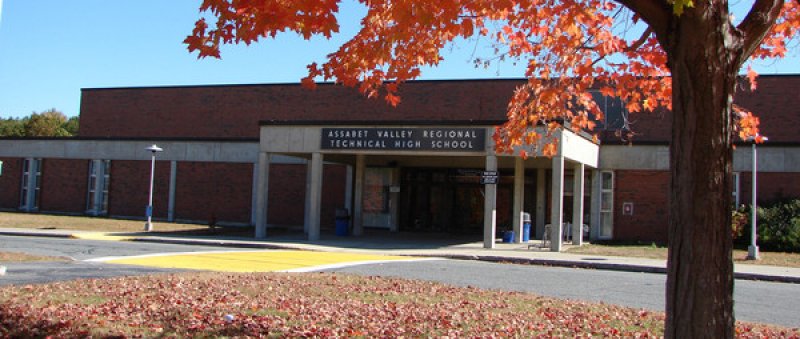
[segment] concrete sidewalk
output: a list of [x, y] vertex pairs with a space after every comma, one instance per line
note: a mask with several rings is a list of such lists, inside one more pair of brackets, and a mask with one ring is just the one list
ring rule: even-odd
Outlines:
[[[551, 252], [537, 247], [528, 248], [528, 244], [515, 244], [497, 243], [495, 249], [484, 249], [482, 242], [461, 241], [450, 239], [436, 239], [397, 235], [368, 235], [360, 237], [347, 237], [323, 236], [320, 240], [312, 242], [306, 241], [301, 233], [269, 236], [266, 240], [241, 237], [217, 236], [181, 236], [145, 233], [106, 233], [60, 230], [47, 230], [0, 228], [0, 235], [57, 237], [66, 238], [80, 238], [98, 240], [118, 240], [245, 248], [280, 249], [292, 249], [316, 251], [431, 257], [542, 265], [637, 272], [666, 273], [666, 261], [657, 259], [603, 256]], [[800, 268], [783, 267], [763, 265], [735, 264], [735, 278], [740, 279], [795, 283], [800, 283]]]

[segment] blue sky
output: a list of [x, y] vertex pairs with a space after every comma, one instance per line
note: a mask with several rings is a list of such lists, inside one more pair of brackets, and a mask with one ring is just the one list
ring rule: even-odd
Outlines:
[[[266, 83], [295, 83], [306, 74], [306, 64], [321, 61], [347, 37], [353, 34], [363, 12], [357, 5], [347, 4], [342, 8], [342, 15], [352, 24], [343, 26], [340, 36], [330, 41], [319, 38], [308, 42], [292, 34], [286, 34], [250, 47], [230, 45], [222, 50], [222, 60], [210, 59], [198, 60], [195, 55], [188, 53], [182, 41], [190, 32], [198, 16], [199, 0], [0, 0], [0, 118], [19, 117], [56, 107], [70, 117], [79, 114], [80, 88], [214, 84]], [[445, 61], [439, 67], [423, 71], [423, 79], [510, 78], [523, 76], [521, 68], [508, 64], [487, 69], [475, 69], [470, 62], [474, 47], [473, 43], [463, 43], [448, 50]], [[761, 74], [800, 73], [800, 57], [795, 49], [790, 59], [754, 66]]]

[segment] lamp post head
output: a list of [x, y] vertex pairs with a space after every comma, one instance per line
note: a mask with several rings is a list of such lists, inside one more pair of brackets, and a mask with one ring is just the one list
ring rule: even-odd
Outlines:
[[150, 151], [154, 153], [163, 151], [163, 149], [159, 147], [155, 144], [152, 145], [144, 149]]

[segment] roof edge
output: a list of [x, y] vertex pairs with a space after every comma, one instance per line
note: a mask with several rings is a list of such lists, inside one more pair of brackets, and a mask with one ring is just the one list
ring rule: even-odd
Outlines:
[[435, 126], [439, 125], [444, 126], [470, 125], [481, 126], [495, 126], [502, 125], [507, 120], [442, 120], [438, 121], [426, 120], [389, 120], [385, 121], [375, 120], [261, 120], [258, 125], [265, 126], [311, 126], [318, 125], [341, 126]]

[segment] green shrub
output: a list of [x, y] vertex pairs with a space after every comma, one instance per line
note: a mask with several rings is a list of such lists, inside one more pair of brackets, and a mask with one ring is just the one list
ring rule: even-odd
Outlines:
[[757, 242], [760, 247], [770, 250], [792, 252], [800, 252], [800, 199], [795, 199], [778, 202], [770, 206], [760, 207], [757, 210], [758, 215], [757, 230], [758, 235]]

